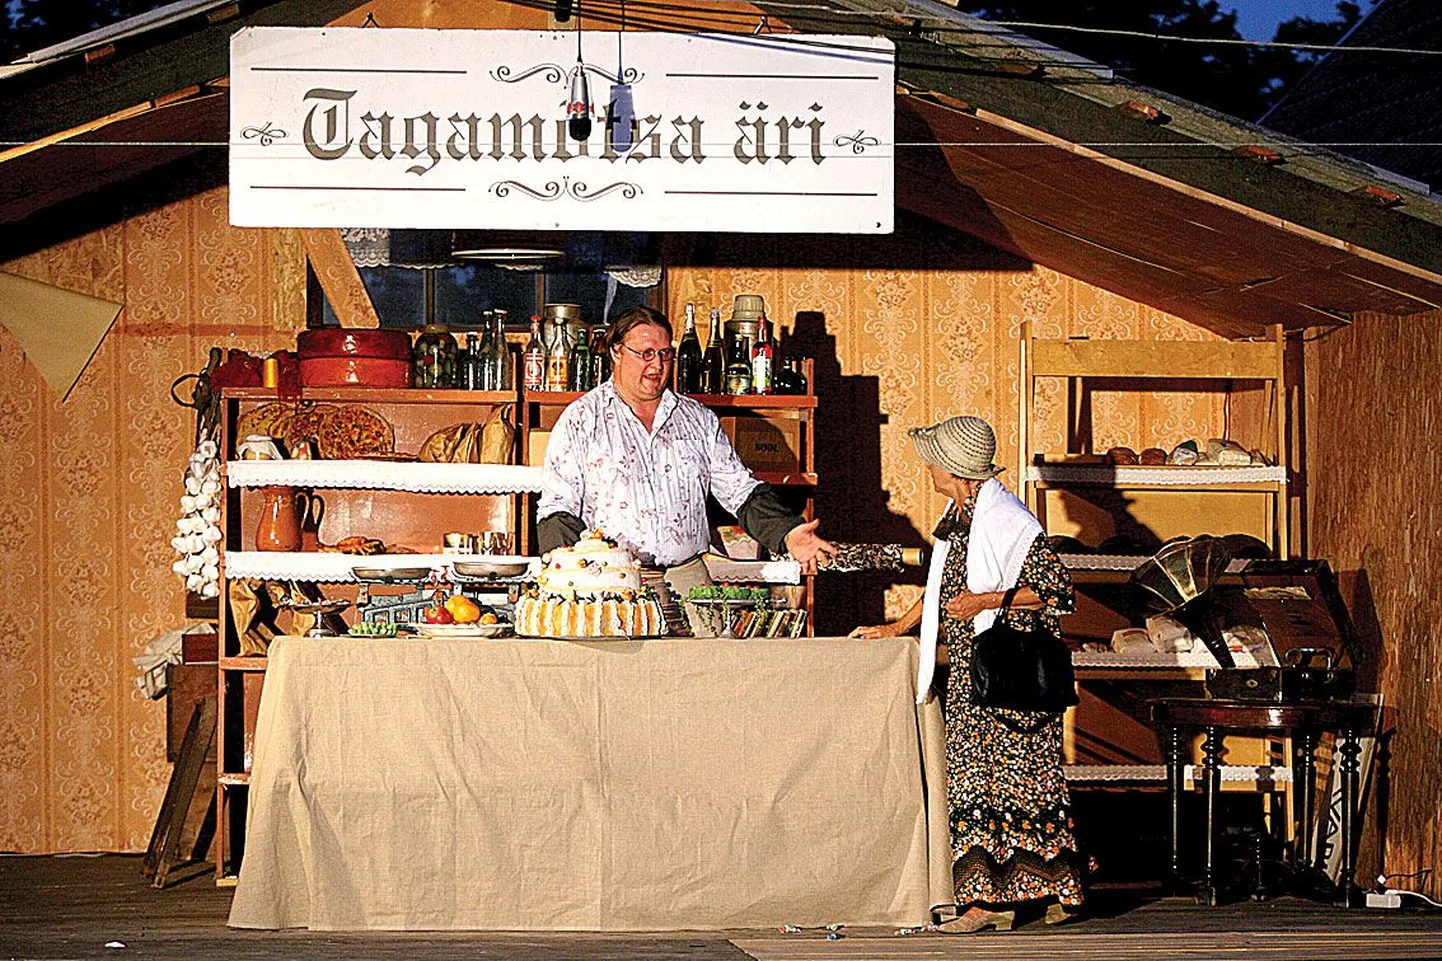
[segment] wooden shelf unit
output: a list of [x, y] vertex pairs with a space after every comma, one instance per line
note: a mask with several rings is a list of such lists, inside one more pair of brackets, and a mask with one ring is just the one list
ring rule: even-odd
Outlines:
[[[244, 412], [280, 399], [272, 388], [227, 388], [222, 393], [221, 441], [223, 492], [221, 503], [221, 594], [218, 607], [221, 650], [218, 664], [217, 797], [217, 885], [234, 884], [243, 852], [250, 759], [261, 690], [269, 659], [263, 656], [240, 656], [240, 640], [230, 616], [226, 555], [255, 548], [255, 536], [263, 494], [258, 486], [231, 486], [229, 466], [236, 456], [236, 424]], [[519, 492], [487, 493], [427, 492], [388, 487], [356, 487], [340, 479], [324, 486], [290, 485], [316, 491], [326, 503], [317, 539], [330, 543], [356, 533], [438, 555], [443, 534], [448, 531], [506, 530], [518, 541], [524, 526]], [[362, 406], [383, 416], [394, 427], [397, 451], [417, 451], [432, 433], [456, 423], [483, 423], [495, 407], [505, 403], [520, 411], [518, 391], [410, 390], [347, 387], [305, 388], [297, 401]], [[327, 587], [332, 596], [354, 596], [353, 589]], [[318, 546], [308, 538], [302, 550], [315, 551]], [[511, 455], [514, 464], [519, 442]]]
[[[279, 399], [274, 389], [228, 388], [222, 392], [222, 505], [221, 596], [218, 608], [221, 650], [218, 666], [217, 799], [217, 885], [234, 885], [243, 851], [249, 781], [248, 760], [268, 657], [240, 656], [239, 640], [230, 617], [225, 559], [230, 552], [255, 550], [255, 534], [262, 498], [260, 486], [232, 486], [227, 467], [236, 456], [235, 424], [244, 412]], [[447, 531], [510, 530], [519, 555], [532, 553], [535, 495], [529, 492], [482, 494], [409, 490], [397, 487], [355, 486], [340, 480], [317, 490], [327, 503], [318, 538], [329, 543], [356, 533], [426, 551]], [[548, 431], [563, 408], [582, 395], [576, 392], [413, 390], [338, 387], [303, 389], [298, 401], [362, 405], [384, 416], [395, 429], [397, 451], [415, 451], [432, 432], [458, 422], [482, 423], [497, 404], [514, 404], [517, 439], [510, 462], [521, 466], [539, 459], [532, 437]], [[794, 424], [800, 448], [785, 470], [756, 470], [757, 479], [801, 493], [807, 519], [813, 516], [815, 484], [814, 427], [815, 395], [697, 396], [721, 416]], [[813, 577], [804, 577], [808, 630], [813, 618]], [[353, 596], [353, 588], [327, 583], [331, 596]]]
[[[1077, 525], [1048, 508], [1065, 508], [1067, 492], [1083, 491], [1103, 504], [1094, 507], [1073, 503], [1099, 521], [1107, 510], [1123, 506], [1142, 520], [1155, 520], [1162, 528], [1154, 531], [1161, 541], [1180, 534], [1247, 532], [1264, 541], [1277, 557], [1288, 557], [1288, 458], [1283, 330], [1273, 325], [1264, 341], [1188, 341], [1058, 340], [1035, 338], [1027, 324], [1022, 329], [1019, 371], [1019, 482], [1024, 486], [1024, 499], [1050, 534], [1074, 533]], [[1265, 453], [1275, 468], [1107, 468], [1095, 459], [1089, 421], [1090, 392], [1098, 381], [1105, 381], [1107, 390], [1146, 389], [1163, 380], [1208, 382], [1229, 386], [1238, 382], [1258, 384], [1265, 392], [1275, 426]], [[1058, 378], [1067, 381], [1067, 450], [1058, 453], [1038, 450], [1036, 387], [1041, 378]], [[1230, 529], [1213, 529], [1230, 518], [1235, 522]]]
[[[1261, 341], [1144, 341], [1037, 338], [1024, 324], [1020, 347], [1018, 476], [1024, 499], [1050, 534], [1078, 535], [1085, 524], [1104, 525], [1108, 511], [1124, 511], [1163, 541], [1178, 535], [1248, 533], [1264, 541], [1277, 557], [1288, 557], [1288, 477], [1283, 330], [1275, 325]], [[1225, 389], [1239, 382], [1261, 386], [1275, 422], [1262, 447], [1274, 468], [1109, 467], [1099, 462], [1089, 424], [1089, 393], [1102, 381], [1106, 390], [1147, 390], [1162, 381]], [[1067, 765], [1076, 765], [1080, 739], [1100, 757], [1115, 749], [1120, 756], [1153, 739], [1150, 729], [1106, 700], [1107, 690], [1117, 685], [1126, 691], [1123, 702], [1136, 696], [1138, 691], [1178, 684], [1199, 692], [1203, 671], [1198, 668], [1095, 666], [1077, 670], [1084, 704], [1066, 713], [1062, 744]], [[1056, 378], [1066, 380], [1066, 451], [1039, 450], [1036, 397], [1039, 379]], [[1285, 747], [1270, 739], [1239, 740], [1232, 746], [1236, 763], [1265, 766], [1285, 756]], [[1089, 587], [1114, 589], [1128, 581], [1131, 571], [1078, 565], [1071, 573], [1083, 596]], [[1278, 790], [1285, 795], [1290, 786], [1256, 779], [1231, 786], [1236, 790]], [[1075, 785], [1124, 790], [1123, 783], [1078, 781]], [[1086, 719], [1097, 719], [1103, 726], [1091, 730]]]

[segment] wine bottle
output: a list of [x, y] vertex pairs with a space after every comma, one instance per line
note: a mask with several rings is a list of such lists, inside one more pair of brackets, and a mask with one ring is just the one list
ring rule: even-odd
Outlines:
[[527, 392], [545, 390], [546, 372], [546, 352], [541, 335], [541, 316], [533, 315], [531, 319], [531, 337], [523, 353], [524, 388]]
[[591, 373], [590, 380], [593, 387], [601, 385], [610, 375], [610, 358], [606, 346], [605, 325], [597, 325], [591, 335]]
[[695, 308], [694, 304], [688, 302], [685, 307], [685, 328], [678, 346], [675, 365], [676, 388], [678, 392], [689, 394], [700, 393], [702, 388], [702, 353], [696, 329]]
[[719, 308], [713, 308], [710, 314], [710, 327], [707, 344], [703, 356], [701, 376], [701, 392], [707, 394], [722, 394], [725, 389], [725, 361], [721, 345], [722, 327]]
[[568, 389], [572, 391], [589, 391], [594, 385], [591, 381], [592, 372], [589, 339], [589, 332], [582, 327], [575, 344], [570, 349], [568, 361]]
[[773, 390], [774, 356], [774, 346], [769, 337], [769, 324], [764, 313], [759, 318], [757, 339], [751, 350], [750, 362], [752, 374], [752, 391], [757, 394], [771, 394]]

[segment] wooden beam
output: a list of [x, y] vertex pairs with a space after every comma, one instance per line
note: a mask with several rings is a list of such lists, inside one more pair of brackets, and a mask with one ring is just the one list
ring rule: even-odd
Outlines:
[[1275, 343], [1235, 341], [1198, 342], [1189, 341], [1031, 340], [1029, 364], [1032, 376], [1061, 377], [1159, 378], [1204, 378], [1254, 380], [1273, 378], [1281, 375]]

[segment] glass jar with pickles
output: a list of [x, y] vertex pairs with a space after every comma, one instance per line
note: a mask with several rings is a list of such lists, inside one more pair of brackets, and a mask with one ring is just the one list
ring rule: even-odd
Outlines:
[[457, 342], [446, 324], [427, 324], [414, 343], [412, 354], [413, 364], [413, 380], [415, 388], [449, 389], [456, 386], [458, 350]]

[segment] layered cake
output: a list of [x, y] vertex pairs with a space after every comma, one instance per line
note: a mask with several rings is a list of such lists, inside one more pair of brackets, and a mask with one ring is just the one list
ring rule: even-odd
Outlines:
[[514, 617], [517, 634], [536, 637], [650, 636], [665, 633], [664, 615], [654, 590], [642, 587], [641, 565], [633, 554], [606, 540], [601, 530], [587, 531], [575, 546], [555, 549], [544, 557], [538, 582], [517, 600]]

